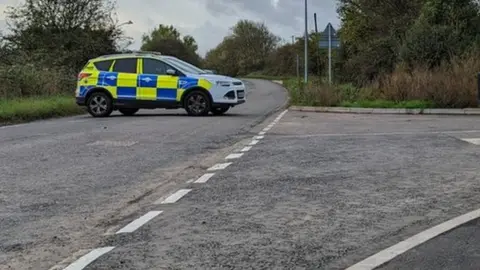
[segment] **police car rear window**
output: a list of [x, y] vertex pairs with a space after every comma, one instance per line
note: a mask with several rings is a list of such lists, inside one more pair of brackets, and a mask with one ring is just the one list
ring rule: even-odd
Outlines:
[[95, 66], [99, 71], [109, 71], [110, 67], [113, 62], [113, 60], [106, 60], [104, 61], [95, 62], [94, 64]]

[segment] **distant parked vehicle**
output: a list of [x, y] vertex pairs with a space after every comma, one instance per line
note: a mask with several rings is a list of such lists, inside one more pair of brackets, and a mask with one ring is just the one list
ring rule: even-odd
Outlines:
[[75, 95], [77, 105], [86, 106], [89, 113], [94, 117], [107, 117], [115, 110], [119, 110], [123, 115], [133, 115], [141, 109], [170, 108], [168, 109], [184, 108], [189, 115], [196, 116], [206, 115], [210, 112], [217, 115], [223, 114], [232, 107], [246, 102], [245, 87], [242, 81], [234, 78], [209, 73], [189, 63], [172, 56], [168, 56], [153, 52], [131, 52], [122, 54], [108, 55], [89, 60], [78, 76], [78, 81]]

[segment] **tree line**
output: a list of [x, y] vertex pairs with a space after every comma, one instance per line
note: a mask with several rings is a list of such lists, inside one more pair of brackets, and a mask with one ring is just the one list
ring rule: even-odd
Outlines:
[[[360, 87], [371, 85], [388, 85], [392, 76], [400, 72], [411, 75], [417, 71], [432, 71], [457, 63], [478, 50], [480, 30], [480, 9], [478, 0], [385, 0], [380, 2], [376, 0], [337, 0], [341, 27], [338, 31], [341, 42], [340, 48], [334, 50], [334, 71], [336, 83], [348, 82]], [[1, 35], [0, 50], [0, 76], [11, 77], [16, 73], [40, 80], [39, 84], [53, 84], [37, 78], [33, 73], [57, 72], [59, 78], [73, 78], [88, 59], [104, 54], [124, 51], [132, 41], [124, 33], [114, 15], [115, 2], [111, 0], [27, 0], [21, 6], [7, 10], [8, 29]], [[231, 29], [229, 34], [203, 57], [198, 54], [198, 44], [191, 35], [183, 35], [172, 25], [159, 25], [142, 37], [142, 50], [156, 51], [175, 56], [201, 67], [215, 70], [219, 73], [234, 76], [245, 76], [251, 74], [282, 76], [293, 76], [297, 73], [296, 62], [298, 54], [301, 74], [303, 71], [303, 55], [304, 41], [309, 43], [308, 73], [320, 77], [325, 76], [327, 71], [327, 50], [319, 48], [320, 36], [313, 31], [309, 33], [307, 42], [303, 37], [291, 42], [284, 42], [263, 23], [247, 20], [240, 20]], [[8, 91], [23, 94], [26, 82], [13, 82]], [[6, 84], [0, 85], [0, 96], [7, 96]]]

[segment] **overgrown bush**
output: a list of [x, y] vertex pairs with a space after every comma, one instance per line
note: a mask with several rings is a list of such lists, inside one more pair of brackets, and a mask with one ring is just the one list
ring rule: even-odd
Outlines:
[[454, 108], [477, 107], [477, 74], [480, 70], [480, 52], [471, 52], [462, 57], [456, 57], [448, 62], [444, 62], [440, 66], [433, 69], [417, 67], [410, 71], [404, 68], [400, 67], [390, 75], [383, 78], [379, 85], [386, 99], [398, 101], [419, 99], [422, 100], [431, 100], [436, 107], [449, 107]]
[[11, 99], [17, 97], [26, 97], [44, 95], [56, 95], [69, 94], [73, 95], [75, 89], [76, 77], [74, 72], [68, 72], [68, 70], [59, 68], [40, 68], [31, 64], [6, 66], [0, 66], [0, 99]]

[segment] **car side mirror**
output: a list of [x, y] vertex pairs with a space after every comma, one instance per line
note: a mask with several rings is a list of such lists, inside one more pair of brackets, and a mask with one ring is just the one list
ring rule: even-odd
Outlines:
[[176, 71], [172, 69], [167, 69], [166, 72], [167, 75], [175, 76], [176, 75]]

